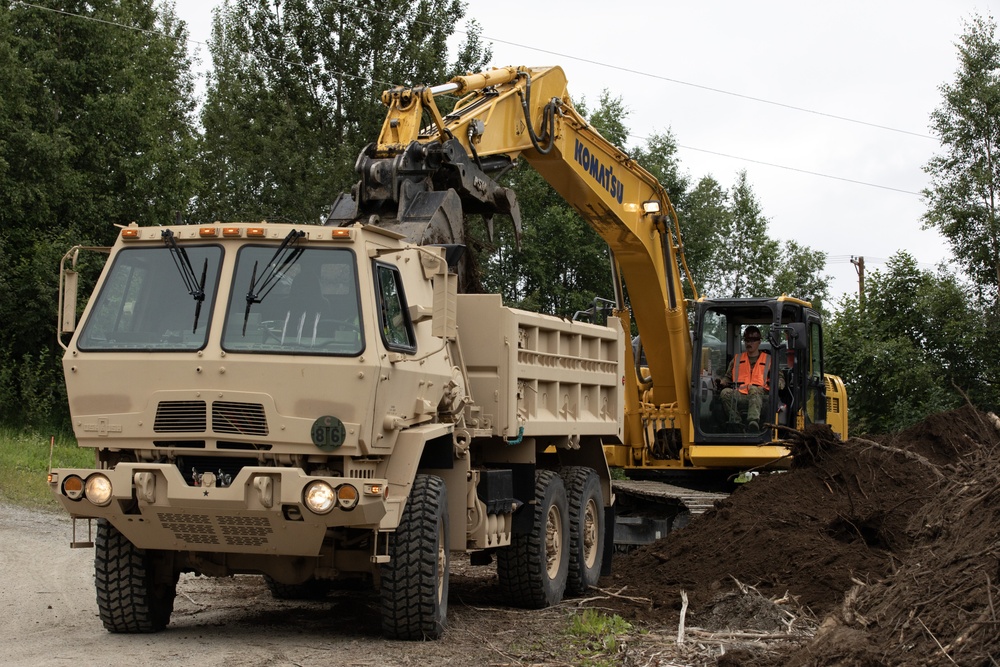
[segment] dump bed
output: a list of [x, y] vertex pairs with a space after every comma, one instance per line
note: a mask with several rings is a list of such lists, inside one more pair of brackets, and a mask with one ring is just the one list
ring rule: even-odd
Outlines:
[[612, 317], [606, 327], [504, 307], [499, 295], [458, 295], [457, 322], [473, 399], [491, 419], [495, 434], [506, 438], [546, 436], [599, 436], [620, 439], [623, 408], [624, 335], [619, 320]]

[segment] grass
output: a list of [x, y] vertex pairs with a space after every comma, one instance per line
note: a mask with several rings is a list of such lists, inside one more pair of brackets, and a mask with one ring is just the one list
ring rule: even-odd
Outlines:
[[79, 467], [92, 468], [94, 464], [93, 450], [79, 448], [70, 434], [54, 432], [50, 435], [28, 429], [20, 429], [9, 427], [0, 427], [0, 501], [12, 503], [34, 508], [48, 508], [55, 509], [59, 507], [48, 486], [46, 476], [50, 466], [50, 440], [54, 435], [54, 445], [51, 456], [52, 467]]
[[619, 664], [619, 649], [618, 636], [632, 632], [632, 625], [617, 615], [608, 615], [593, 609], [588, 608], [570, 618], [567, 633], [576, 647], [580, 667], [609, 667]]

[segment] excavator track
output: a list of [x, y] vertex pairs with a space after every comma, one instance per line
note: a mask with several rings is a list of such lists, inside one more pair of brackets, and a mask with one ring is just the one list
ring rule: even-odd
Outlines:
[[716, 502], [729, 496], [728, 492], [698, 490], [653, 480], [627, 480], [613, 480], [612, 486], [616, 496], [616, 504], [619, 509], [616, 513], [615, 534], [615, 546], [621, 548], [629, 548], [649, 543], [665, 537], [671, 531], [684, 527], [692, 517], [703, 513], [714, 506]]

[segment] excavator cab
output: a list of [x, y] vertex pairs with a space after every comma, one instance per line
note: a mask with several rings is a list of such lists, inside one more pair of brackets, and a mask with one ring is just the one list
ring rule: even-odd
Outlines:
[[[826, 387], [822, 365], [822, 334], [820, 316], [807, 302], [788, 297], [724, 300], [697, 300], [694, 314], [692, 380], [692, 411], [695, 442], [703, 444], [767, 443], [774, 439], [777, 427], [801, 428], [808, 424], [826, 422]], [[752, 381], [745, 371], [732, 382], [731, 365], [739, 363], [744, 350], [744, 335], [751, 326], [751, 340], [760, 333], [759, 356], [753, 365], [756, 375]], [[749, 360], [745, 360], [743, 369], [749, 368]]]

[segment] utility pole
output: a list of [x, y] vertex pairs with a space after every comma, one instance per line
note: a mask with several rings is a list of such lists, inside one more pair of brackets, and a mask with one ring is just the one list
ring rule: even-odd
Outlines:
[[863, 255], [856, 257], [852, 256], [850, 260], [855, 267], [858, 275], [859, 289], [859, 308], [863, 313], [864, 309], [865, 294], [864, 289], [864, 276], [865, 264]]

